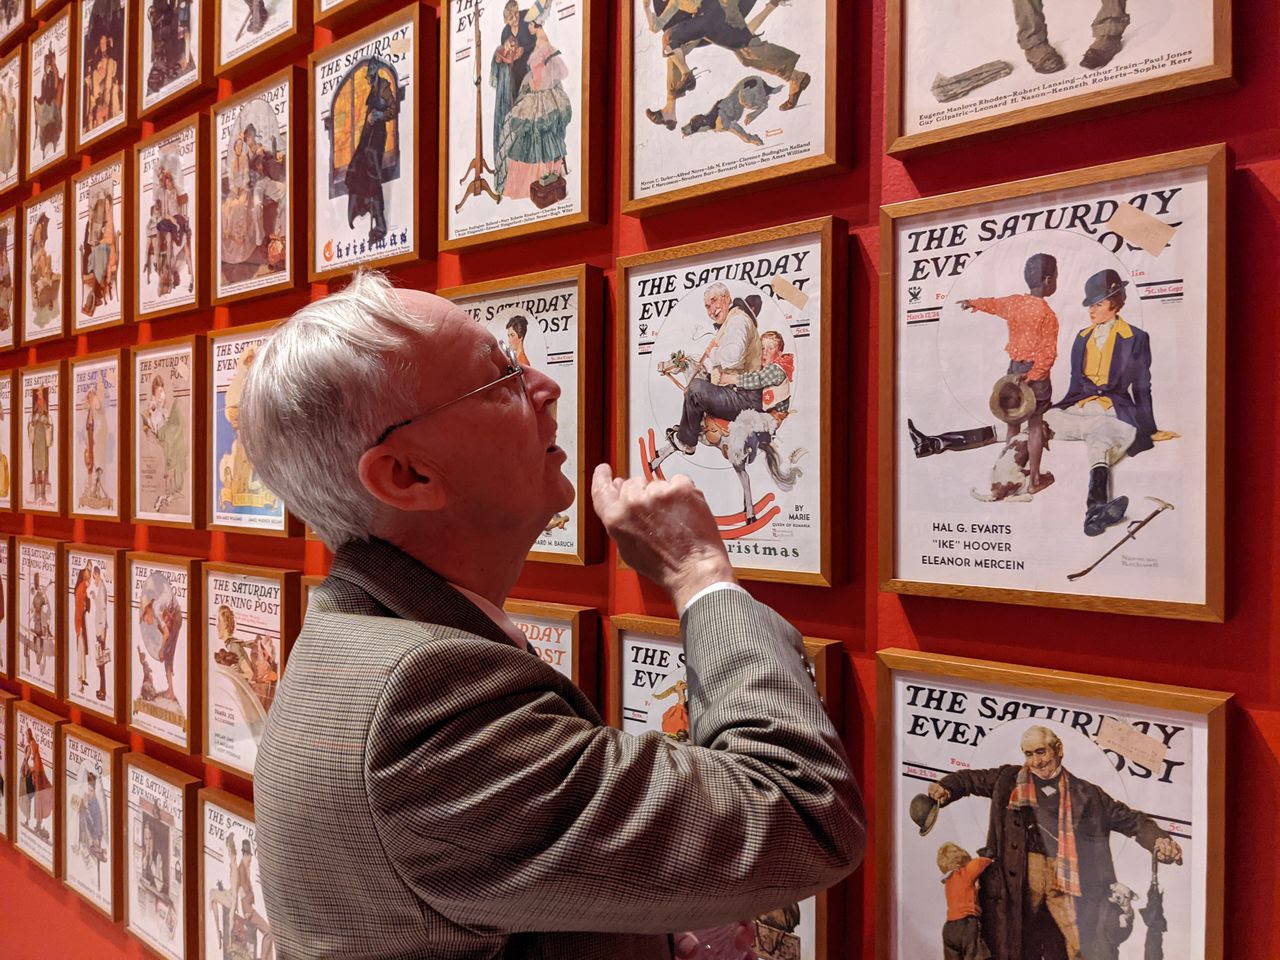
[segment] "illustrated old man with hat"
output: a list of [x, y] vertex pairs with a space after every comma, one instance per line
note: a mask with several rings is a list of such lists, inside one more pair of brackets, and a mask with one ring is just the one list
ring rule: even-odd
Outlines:
[[[980, 878], [979, 896], [984, 940], [997, 960], [1114, 960], [1124, 936], [1113, 929], [1106, 906], [1117, 878], [1109, 844], [1112, 832], [1133, 838], [1160, 863], [1183, 863], [1181, 846], [1146, 814], [1117, 801], [1099, 787], [1069, 773], [1063, 765], [1063, 743], [1051, 729], [1036, 725], [1028, 727], [1021, 739], [1022, 762], [989, 769], [970, 769], [948, 774], [929, 786], [928, 799], [942, 807], [969, 796], [991, 799], [987, 840], [980, 854], [996, 861]], [[925, 833], [931, 827], [938, 811], [917, 797], [910, 812]]]

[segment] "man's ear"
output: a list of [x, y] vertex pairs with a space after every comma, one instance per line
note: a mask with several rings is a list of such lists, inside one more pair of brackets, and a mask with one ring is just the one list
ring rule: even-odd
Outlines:
[[358, 462], [358, 474], [363, 485], [377, 500], [398, 511], [407, 512], [433, 511], [441, 509], [447, 501], [445, 488], [432, 464], [412, 464], [405, 453], [398, 454], [389, 449], [386, 444], [380, 444], [366, 451]]

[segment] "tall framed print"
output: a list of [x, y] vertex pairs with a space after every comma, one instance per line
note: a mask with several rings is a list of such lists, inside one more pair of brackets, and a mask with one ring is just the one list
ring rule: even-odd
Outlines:
[[79, 88], [75, 129], [77, 149], [81, 151], [130, 126], [135, 112], [131, 44], [136, 34], [133, 22], [138, 0], [76, 0], [78, 41], [75, 47], [73, 76]]
[[309, 110], [312, 139], [309, 208], [308, 274], [312, 282], [350, 271], [359, 266], [385, 266], [417, 258], [420, 254], [418, 163], [423, 103], [418, 90], [423, 60], [422, 5], [415, 3], [309, 56]]
[[61, 605], [60, 557], [62, 545], [60, 541], [45, 538], [18, 536], [14, 541], [17, 587], [15, 599], [15, 678], [55, 697], [61, 697], [59, 660], [62, 651], [65, 628]]
[[200, 956], [206, 960], [224, 957], [274, 957], [274, 939], [266, 913], [263, 883], [258, 867], [256, 831], [253, 804], [222, 790], [206, 788], [199, 791], [201, 849], [199, 862], [200, 918]]
[[881, 588], [888, 591], [1200, 620], [1221, 620], [1224, 612], [1224, 513], [1225, 147], [1210, 146], [882, 208], [882, 266], [880, 395]]
[[64, 387], [62, 362], [20, 369], [18, 376], [21, 408], [18, 423], [20, 493], [15, 500], [20, 511], [58, 516], [62, 511], [64, 481], [63, 434]]
[[[878, 745], [879, 957], [904, 959], [934, 954], [940, 935], [967, 942], [997, 960], [1018, 960], [1027, 942], [1043, 944], [1043, 955], [1222, 960], [1226, 714], [1229, 694], [900, 650], [880, 651], [877, 675]], [[951, 904], [976, 905], [982, 920], [947, 921]], [[1068, 900], [1045, 911], [1039, 889]]]
[[621, 473], [666, 479], [680, 473], [693, 479], [710, 504], [733, 564], [742, 577], [830, 586], [833, 579], [830, 479], [833, 343], [844, 337], [831, 329], [836, 278], [842, 278], [843, 228], [827, 218], [618, 259], [617, 392], [617, 466]]
[[272, 58], [284, 59], [297, 48], [308, 44], [311, 38], [311, 9], [306, 0], [259, 0], [255, 3], [244, 4], [239, 0], [213, 0], [215, 13], [215, 46], [214, 69], [219, 76], [232, 74]]
[[171, 109], [211, 86], [213, 81], [212, 0], [178, 0], [147, 5], [147, 14], [141, 19], [137, 58], [138, 118], [148, 118], [163, 110]]
[[129, 728], [190, 755], [198, 752], [200, 735], [200, 641], [192, 636], [192, 624], [200, 624], [199, 560], [186, 557], [132, 552], [127, 555], [126, 580], [130, 595], [128, 668]]
[[27, 72], [25, 88], [27, 100], [28, 127], [27, 131], [25, 177], [30, 179], [68, 159], [71, 151], [71, 122], [74, 106], [75, 83], [69, 80], [71, 61], [70, 52], [72, 37], [72, 8], [68, 6], [51, 18], [31, 36], [27, 43]]
[[487, 328], [499, 342], [508, 342], [521, 363], [532, 365], [553, 378], [562, 390], [556, 405], [557, 432], [556, 441], [566, 456], [562, 472], [573, 484], [577, 494], [573, 507], [553, 517], [530, 551], [531, 560], [578, 564], [596, 562], [602, 555], [599, 525], [588, 504], [589, 471], [599, 460], [602, 427], [591, 414], [596, 408], [589, 399], [598, 396], [603, 383], [599, 366], [588, 359], [599, 355], [602, 297], [602, 278], [595, 268], [582, 265], [439, 291]]
[[124, 152], [119, 152], [73, 177], [70, 182], [70, 199], [74, 211], [70, 223], [70, 257], [80, 281], [72, 294], [71, 332], [78, 333], [124, 324], [126, 304], [130, 302], [126, 293], [131, 276], [132, 250], [127, 187], [128, 166]]
[[[17, 284], [19, 239], [18, 234], [20, 212], [17, 207], [0, 212], [0, 351], [11, 349], [17, 344], [20, 312], [20, 288]], [[0, 88], [0, 98], [4, 95]]]
[[21, 701], [19, 697], [0, 689], [0, 779], [8, 788], [0, 792], [0, 837], [12, 841], [14, 824], [12, 809], [16, 782], [15, 768], [11, 764], [11, 757], [14, 752], [14, 740], [13, 729], [15, 704]]
[[60, 338], [66, 333], [68, 287], [65, 273], [67, 241], [66, 226], [67, 188], [63, 182], [22, 203], [25, 251], [22, 318], [22, 343], [27, 344]]
[[[11, 40], [20, 35], [31, 26], [33, 21], [28, 21], [25, 16], [25, 2], [15, 2], [0, 8], [0, 45], [7, 45]], [[16, 90], [17, 86], [7, 89]]]
[[13, 839], [15, 847], [53, 877], [60, 877], [61, 865], [59, 835], [60, 823], [57, 811], [61, 792], [60, 759], [58, 751], [59, 732], [66, 720], [49, 711], [24, 701], [14, 703], [13, 779], [17, 801], [14, 817]]
[[778, 184], [782, 180], [832, 172], [842, 160], [837, 140], [839, 62], [851, 53], [838, 49], [840, 6], [837, 0], [814, 0], [802, 9], [775, 1], [759, 5], [753, 0], [724, 0], [717, 6], [698, 0], [670, 3], [653, 0], [624, 0], [622, 8], [622, 211], [640, 215], [707, 197]]
[[120, 521], [128, 518], [127, 500], [129, 471], [121, 462], [130, 450], [129, 386], [131, 377], [128, 350], [118, 349], [68, 359], [69, 406], [68, 449], [70, 458], [68, 512], [71, 517], [109, 521]]
[[[15, 610], [14, 591], [15, 580], [14, 573], [14, 538], [7, 534], [0, 534], [0, 678], [10, 678], [14, 677], [14, 646], [11, 642], [14, 632], [14, 614]], [[3, 774], [4, 766], [0, 762], [0, 778]]]
[[301, 98], [301, 70], [291, 66], [228, 100], [217, 102], [211, 109], [215, 144], [212, 181], [215, 264], [212, 281], [213, 303], [223, 303], [294, 287], [298, 280], [299, 223], [297, 195], [300, 150], [296, 135], [306, 127]]
[[596, 677], [598, 642], [598, 611], [592, 608], [555, 603], [508, 599], [504, 606], [505, 611], [526, 636], [530, 646], [545, 663], [571, 680], [591, 698], [596, 701]]
[[66, 643], [63, 661], [63, 688], [68, 703], [112, 723], [122, 722], [125, 672], [120, 644], [126, 606], [118, 592], [126, 582], [125, 550], [80, 543], [67, 543], [62, 550], [62, 613]]
[[190, 906], [195, 895], [195, 866], [199, 845], [192, 827], [200, 781], [138, 752], [129, 752], [124, 759], [125, 798], [123, 839], [126, 864], [124, 882], [125, 928], [164, 960], [196, 960], [198, 923], [190, 923]]
[[[0, 195], [18, 185], [21, 180], [21, 169], [26, 98], [23, 94], [24, 65], [23, 61], [24, 45], [18, 45], [0, 60]], [[4, 32], [6, 12], [0, 9], [0, 33]]]
[[62, 729], [62, 851], [64, 883], [110, 920], [119, 920], [123, 911], [123, 846], [120, 841], [123, 806], [117, 796], [120, 787], [121, 759], [127, 749], [125, 744], [103, 737], [79, 725], [69, 724]]
[[605, 124], [593, 120], [591, 51], [605, 49], [603, 27], [606, 17], [600, 3], [530, 3], [526, 10], [514, 3], [450, 0], [442, 6], [442, 47], [440, 59], [440, 156], [448, 159], [440, 179], [439, 216], [439, 250], [493, 243], [532, 233], [542, 234], [591, 222], [606, 178], [591, 175], [592, 157], [603, 158]]
[[196, 467], [196, 452], [204, 448], [204, 422], [197, 414], [204, 391], [204, 346], [201, 334], [138, 347], [133, 351], [132, 418], [132, 513], [135, 521], [191, 528], [203, 522], [204, 472]]
[[20, 487], [21, 481], [15, 455], [15, 438], [16, 426], [19, 416], [19, 391], [16, 370], [0, 371], [0, 511], [8, 512], [14, 510], [19, 499], [15, 488]]
[[1017, 2], [1013, 6], [992, 4], [977, 9], [961, 0], [890, 0], [888, 5], [887, 142], [891, 154], [932, 147], [979, 135], [1122, 108], [1134, 108], [1223, 88], [1232, 82], [1231, 0], [1195, 0], [1165, 9], [1113, 0], [1098, 5], [1078, 1], [1045, 14], [1041, 2]]
[[205, 760], [244, 777], [252, 778], [258, 749], [287, 655], [298, 629], [299, 574], [292, 571], [218, 563], [204, 564], [204, 728]]
[[134, 145], [133, 163], [135, 191], [134, 227], [138, 250], [134, 263], [135, 306], [138, 320], [147, 320], [195, 309], [205, 302], [203, 248], [208, 209], [201, 165], [207, 133], [206, 116], [200, 112]]

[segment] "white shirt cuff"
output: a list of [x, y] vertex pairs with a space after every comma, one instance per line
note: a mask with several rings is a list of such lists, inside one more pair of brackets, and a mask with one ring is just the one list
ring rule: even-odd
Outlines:
[[680, 617], [701, 599], [710, 594], [722, 590], [735, 590], [744, 593], [748, 592], [737, 583], [728, 581], [721, 581], [712, 584], [704, 588], [696, 593], [679, 613]]

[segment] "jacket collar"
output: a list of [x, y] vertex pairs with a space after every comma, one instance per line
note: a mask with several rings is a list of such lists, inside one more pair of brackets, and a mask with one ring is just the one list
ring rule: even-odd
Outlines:
[[[1116, 316], [1114, 331], [1117, 337], [1125, 339], [1129, 339], [1133, 337], [1133, 330], [1122, 317]], [[1082, 340], [1086, 339], [1093, 331], [1093, 326], [1091, 325], [1086, 327], [1079, 332], [1078, 337]]]

